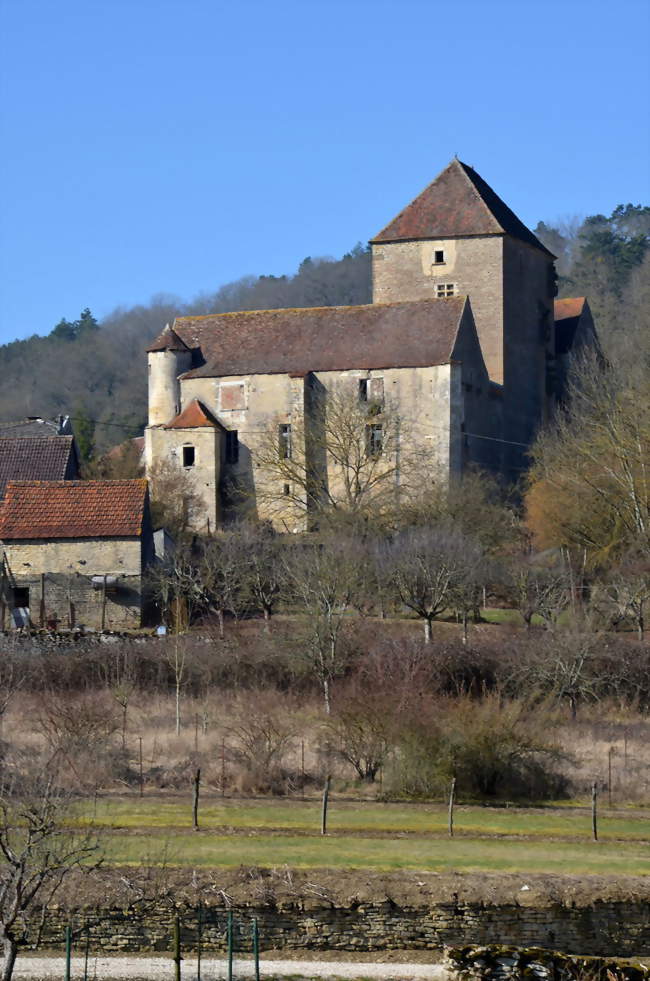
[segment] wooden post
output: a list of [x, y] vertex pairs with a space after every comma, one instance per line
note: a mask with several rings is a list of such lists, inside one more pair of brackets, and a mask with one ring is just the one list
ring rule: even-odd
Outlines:
[[175, 981], [181, 981], [181, 963], [182, 959], [181, 954], [180, 925], [180, 920], [177, 915], [174, 919], [173, 937], [174, 953], [174, 959], [175, 969], [174, 973]]
[[612, 757], [615, 751], [614, 745], [609, 747], [608, 754], [608, 805], [611, 809], [612, 805]]
[[301, 742], [301, 794], [303, 801], [305, 797], [305, 753], [304, 738]]
[[199, 830], [198, 817], [199, 796], [200, 790], [200, 775], [201, 773], [200, 768], [197, 768], [193, 783], [193, 830]]
[[456, 779], [454, 776], [451, 781], [448, 811], [448, 829], [449, 837], [453, 839], [454, 833], [454, 813], [455, 793]]
[[139, 775], [140, 793], [140, 797], [143, 797], [144, 788], [143, 773], [143, 759], [142, 742], [142, 738], [140, 735], [139, 740]]
[[594, 841], [598, 841], [597, 820], [597, 784], [594, 780], [592, 784], [592, 832]]
[[322, 802], [321, 825], [321, 834], [326, 836], [327, 830], [327, 817], [330, 782], [330, 774], [326, 778], [323, 794]]
[[222, 764], [221, 771], [221, 785], [222, 797], [225, 797], [225, 778], [226, 774], [225, 757], [225, 739], [222, 739], [222, 747], [221, 760]]
[[45, 574], [41, 573], [41, 590], [39, 615], [40, 626], [42, 630], [45, 626], [46, 615], [45, 596]]

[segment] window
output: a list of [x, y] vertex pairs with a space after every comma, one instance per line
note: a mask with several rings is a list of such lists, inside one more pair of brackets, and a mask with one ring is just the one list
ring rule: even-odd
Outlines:
[[278, 427], [279, 449], [279, 453], [280, 459], [291, 459], [292, 454], [291, 437], [291, 424], [283, 424]]
[[29, 596], [30, 592], [29, 587], [13, 587], [13, 602], [14, 608], [29, 608], [30, 602]]
[[362, 403], [369, 403], [378, 410], [383, 405], [384, 397], [384, 380], [381, 376], [376, 378], [364, 379], [359, 379], [359, 401]]
[[228, 464], [237, 464], [239, 459], [239, 450], [238, 431], [234, 430], [226, 431], [225, 446], [225, 462]]
[[382, 454], [383, 444], [383, 428], [381, 424], [371, 424], [366, 426], [366, 454], [371, 457], [377, 457]]
[[182, 446], [183, 467], [190, 468], [194, 466], [195, 462], [195, 447], [190, 445]]
[[286, 482], [283, 486], [283, 492], [284, 496], [290, 496], [290, 485]]
[[438, 265], [445, 263], [444, 254], [444, 250], [434, 250], [434, 264]]
[[455, 284], [451, 283], [446, 283], [442, 284], [440, 283], [436, 285], [436, 297], [441, 298], [448, 297], [456, 295], [456, 291]]

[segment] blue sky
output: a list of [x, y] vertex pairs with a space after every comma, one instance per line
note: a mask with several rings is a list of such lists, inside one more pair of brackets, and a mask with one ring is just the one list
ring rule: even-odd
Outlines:
[[650, 5], [646, 0], [516, 0], [275, 0], [1, 0], [0, 9], [1, 156], [3, 200], [0, 236], [0, 342], [50, 330], [63, 315], [73, 320], [86, 305], [98, 316], [164, 292], [187, 298], [245, 274], [292, 272], [305, 255], [339, 255], [373, 235], [455, 155], [474, 166], [528, 224], [569, 215], [611, 211], [618, 202], [649, 203], [648, 48]]

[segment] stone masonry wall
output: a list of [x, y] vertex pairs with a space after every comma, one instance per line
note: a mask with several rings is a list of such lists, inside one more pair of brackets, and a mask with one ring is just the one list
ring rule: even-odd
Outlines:
[[[579, 907], [557, 903], [541, 907], [471, 903], [441, 903], [424, 907], [399, 906], [392, 902], [352, 904], [344, 907], [305, 899], [274, 904], [232, 906], [236, 936], [236, 950], [250, 951], [252, 917], [258, 918], [262, 949], [334, 949], [354, 951], [372, 951], [398, 949], [439, 949], [444, 946], [498, 943], [526, 947], [537, 946], [573, 954], [609, 956], [640, 956], [650, 954], [650, 907], [644, 901], [596, 901], [591, 906]], [[197, 908], [161, 906], [139, 915], [118, 908], [85, 910], [72, 913], [59, 907], [49, 909], [41, 944], [52, 949], [62, 947], [65, 926], [71, 921], [77, 936], [85, 938], [84, 925], [88, 924], [92, 952], [146, 952], [171, 950], [174, 916], [180, 916], [182, 947], [189, 954], [197, 948]], [[202, 946], [205, 951], [223, 951], [228, 909], [223, 905], [202, 908]]]

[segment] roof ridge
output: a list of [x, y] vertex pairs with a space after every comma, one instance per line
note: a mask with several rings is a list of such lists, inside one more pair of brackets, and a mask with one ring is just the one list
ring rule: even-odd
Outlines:
[[209, 314], [181, 316], [175, 318], [174, 323], [183, 321], [198, 322], [212, 319], [218, 317], [233, 317], [264, 314], [301, 314], [335, 310], [339, 311], [350, 310], [360, 310], [368, 308], [392, 308], [450, 300], [455, 300], [465, 294], [457, 294], [449, 297], [439, 297], [433, 296], [415, 300], [396, 300], [385, 302], [371, 302], [363, 304], [352, 304], [294, 307], [287, 307], [252, 309], [227, 311]]

